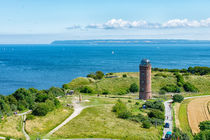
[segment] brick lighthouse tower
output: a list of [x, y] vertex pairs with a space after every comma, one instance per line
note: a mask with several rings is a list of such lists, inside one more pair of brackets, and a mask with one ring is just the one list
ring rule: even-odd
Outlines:
[[147, 59], [142, 59], [140, 66], [139, 65], [140, 71], [140, 75], [139, 73], [140, 79], [140, 85], [139, 98], [145, 100], [147, 100], [151, 98], [152, 97], [151, 88], [151, 65], [149, 60]]

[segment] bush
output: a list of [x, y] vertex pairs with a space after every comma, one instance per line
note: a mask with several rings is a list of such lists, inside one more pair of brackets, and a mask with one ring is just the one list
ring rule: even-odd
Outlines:
[[118, 100], [116, 104], [113, 106], [112, 111], [115, 112], [120, 112], [118, 111], [122, 110], [126, 109], [126, 105], [120, 100]]
[[123, 74], [123, 78], [127, 77], [127, 74]]
[[128, 103], [131, 103], [133, 101], [129, 100], [128, 99]]
[[131, 117], [131, 112], [129, 111], [128, 110], [125, 104], [120, 100], [118, 100], [116, 104], [113, 106], [112, 111], [117, 113], [117, 116], [120, 118], [126, 119], [130, 117]]
[[198, 92], [198, 90], [195, 86], [188, 82], [184, 84], [183, 87], [186, 92]]
[[145, 120], [145, 122], [144, 120], [142, 124], [143, 128], [147, 128], [147, 129], [151, 127], [151, 122], [149, 120]]
[[157, 100], [153, 102], [149, 101], [146, 101], [143, 105], [147, 106], [146, 107], [146, 108], [157, 109], [161, 111], [164, 111], [165, 109], [164, 105], [161, 101]]
[[181, 89], [176, 85], [167, 85], [163, 87], [162, 86], [161, 90], [165, 90], [167, 92], [180, 93], [181, 91]]
[[210, 130], [210, 121], [202, 121], [204, 122], [200, 122], [199, 127], [201, 131]]
[[102, 79], [104, 77], [104, 73], [101, 71], [97, 71], [96, 74], [96, 78], [98, 79]]
[[210, 72], [210, 68], [208, 67], [201, 67], [198, 66], [194, 67], [189, 67], [187, 71], [193, 74], [204, 75], [209, 74]]
[[178, 128], [174, 128], [173, 133], [174, 131], [174, 139], [177, 140], [177, 139], [184, 140], [190, 140], [189, 136], [185, 133], [183, 132]]
[[156, 118], [149, 118], [149, 122], [150, 120], [151, 124], [156, 125], [163, 125], [164, 124], [164, 120]]
[[150, 118], [156, 118], [164, 120], [165, 118], [164, 113], [158, 110], [153, 110], [149, 112], [148, 115]]
[[131, 112], [126, 109], [127, 110], [122, 110], [117, 113], [119, 118], [126, 119], [130, 117], [131, 117], [132, 113], [131, 115]]
[[48, 105], [45, 103], [38, 103], [35, 108], [36, 109], [32, 110], [32, 114], [36, 116], [45, 116], [49, 111]]
[[128, 93], [129, 91], [129, 89], [125, 90], [123, 89], [122, 88], [118, 94], [119, 95], [123, 95]]
[[160, 89], [159, 94], [164, 95], [166, 94], [166, 91], [165, 90], [161, 90]]
[[109, 93], [110, 92], [106, 90], [105, 92], [104, 90], [102, 94], [104, 95], [108, 95]]
[[175, 94], [177, 95], [174, 95], [172, 99], [174, 101], [172, 102], [177, 102], [181, 103], [184, 99], [185, 98], [181, 95]]
[[154, 75], [156, 76], [160, 76], [166, 78], [168, 77], [168, 75], [163, 73], [158, 73]]
[[210, 130], [205, 130], [207, 131], [202, 131], [195, 136], [194, 139], [195, 140], [209, 140], [210, 138]]
[[97, 80], [98, 79], [102, 79], [104, 77], [104, 73], [101, 71], [96, 71], [95, 73], [91, 73], [86, 76]]
[[64, 96], [65, 94], [65, 93], [61, 88], [55, 87], [51, 87], [48, 92], [48, 94], [53, 94], [55, 97], [60, 96]]
[[137, 102], [136, 101], [135, 105], [139, 105], [141, 103]]
[[35, 118], [34, 115], [30, 114], [27, 114], [26, 120], [33, 120]]
[[93, 93], [93, 89], [87, 86], [85, 86], [81, 88], [80, 91], [82, 93]]
[[138, 85], [135, 83], [134, 83], [130, 85], [129, 91], [134, 93], [137, 92], [138, 92]]

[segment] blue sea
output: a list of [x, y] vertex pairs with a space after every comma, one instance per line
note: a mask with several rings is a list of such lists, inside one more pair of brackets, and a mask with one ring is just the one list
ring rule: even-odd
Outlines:
[[12, 93], [17, 89], [22, 87], [24, 88], [28, 88], [32, 87], [40, 89], [47, 89], [53, 86], [60, 87], [65, 83], [69, 82], [76, 77], [85, 76], [90, 72], [94, 72], [99, 70], [105, 72], [137, 72], [139, 68], [140, 59], [147, 58], [151, 60], [152, 67], [167, 68], [187, 68], [190, 66], [206, 66], [210, 67], [210, 43], [201, 43], [189, 44], [183, 43], [179, 44], [153, 44], [131, 45], [125, 45], [119, 46], [113, 45], [71, 45], [58, 45], [54, 44], [48, 45], [0, 45], [0, 94], [7, 95]]

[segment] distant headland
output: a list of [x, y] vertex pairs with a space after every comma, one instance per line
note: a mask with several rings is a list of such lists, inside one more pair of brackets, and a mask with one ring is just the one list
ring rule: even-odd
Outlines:
[[51, 44], [64, 45], [131, 45], [148, 44], [210, 44], [210, 40], [193, 40], [175, 39], [99, 39], [97, 40], [56, 40], [51, 43]]

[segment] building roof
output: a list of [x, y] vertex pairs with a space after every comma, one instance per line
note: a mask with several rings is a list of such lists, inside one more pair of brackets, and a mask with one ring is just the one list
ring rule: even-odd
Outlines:
[[141, 61], [141, 65], [145, 66], [150, 64], [150, 60], [148, 59], [142, 59]]

